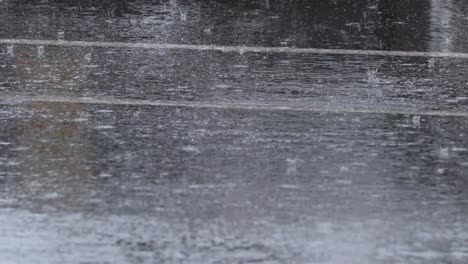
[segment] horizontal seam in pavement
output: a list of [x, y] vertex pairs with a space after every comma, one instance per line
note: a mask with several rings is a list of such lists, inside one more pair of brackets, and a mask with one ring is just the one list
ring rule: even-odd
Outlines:
[[147, 100], [139, 99], [122, 99], [101, 97], [97, 98], [87, 97], [46, 96], [11, 95], [0, 95], [0, 104], [12, 105], [27, 102], [65, 103], [99, 104], [106, 105], [150, 106], [188, 107], [197, 108], [234, 109], [251, 110], [297, 111], [312, 112], [341, 113], [357, 113], [380, 114], [394, 114], [413, 115], [430, 116], [453, 117], [468, 117], [468, 112], [459, 111], [425, 110], [397, 107], [365, 107], [357, 105], [350, 105], [321, 103], [309, 102], [305, 104], [280, 104], [278, 103], [272, 104], [229, 102], [214, 102], [192, 101]]
[[110, 42], [92, 41], [73, 41], [51, 40], [23, 39], [0, 39], [0, 44], [37, 45], [73, 47], [96, 47], [121, 48], [163, 49], [186, 50], [213, 51], [230, 52], [237, 52], [241, 54], [248, 52], [255, 53], [285, 53], [308, 54], [353, 55], [384, 56], [419, 57], [432, 57], [451, 58], [468, 59], [468, 53], [438, 52], [401, 51], [373, 50], [334, 49], [310, 48], [276, 47], [261, 47], [239, 46], [196, 45], [184, 44], [169, 44], [147, 43]]

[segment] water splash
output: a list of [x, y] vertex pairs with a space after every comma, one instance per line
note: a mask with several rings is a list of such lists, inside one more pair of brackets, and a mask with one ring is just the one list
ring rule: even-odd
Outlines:
[[45, 49], [44, 46], [40, 45], [42, 46], [38, 46], [37, 49], [37, 57], [39, 58], [43, 58], [44, 56]]
[[245, 48], [243, 47], [242, 46], [239, 50], [239, 54], [242, 55], [246, 52]]
[[89, 53], [87, 54], [86, 54], [84, 58], [85, 58], [86, 62], [90, 63], [92, 60], [92, 55], [93, 54]]
[[434, 69], [435, 65], [435, 60], [436, 59], [432, 58], [428, 60], [428, 68], [430, 69]]
[[297, 171], [298, 167], [303, 161], [297, 158], [287, 158], [286, 161], [287, 168], [286, 171], [286, 175], [290, 176], [294, 176], [297, 175]]
[[447, 148], [440, 148], [439, 153], [439, 155], [440, 157], [445, 159], [449, 157], [449, 149]]
[[452, 47], [452, 41], [453, 37], [452, 35], [450, 36], [445, 37], [445, 44], [450, 47], [451, 45]]
[[14, 52], [14, 45], [8, 45], [7, 47], [6, 54], [12, 57], [15, 55]]
[[211, 35], [212, 31], [211, 32], [211, 27], [208, 27], [204, 29], [203, 32], [208, 35]]
[[57, 37], [58, 41], [64, 41], [65, 39], [65, 31], [58, 31], [57, 33]]
[[420, 127], [420, 120], [421, 116], [420, 115], [416, 115], [412, 117], [412, 122], [415, 127]]
[[374, 69], [368, 69], [367, 74], [367, 80], [369, 84], [376, 84], [380, 81], [377, 75], [378, 73], [378, 68]]
[[180, 20], [183, 22], [187, 21], [187, 11], [182, 9], [179, 9], [180, 16]]

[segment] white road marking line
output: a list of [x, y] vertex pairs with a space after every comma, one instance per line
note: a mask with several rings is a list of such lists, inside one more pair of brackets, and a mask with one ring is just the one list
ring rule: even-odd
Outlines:
[[411, 57], [432, 57], [449, 58], [468, 59], [468, 53], [438, 52], [401, 51], [367, 50], [339, 49], [304, 48], [278, 47], [262, 47], [240, 46], [195, 45], [181, 44], [136, 43], [118, 42], [83, 41], [40, 40], [30, 39], [0, 39], [0, 44], [35, 45], [61, 46], [66, 47], [95, 47], [120, 48], [162, 49], [185, 50], [214, 51], [229, 52], [236, 52], [242, 54], [247, 52], [256, 53], [285, 53], [310, 54], [352, 55], [375, 56], [388, 56]]
[[366, 106], [354, 104], [334, 104], [318, 102], [310, 102], [298, 104], [278, 103], [278, 102], [269, 104], [265, 103], [220, 102], [186, 101], [152, 100], [130, 99], [122, 99], [107, 97], [79, 97], [57, 96], [39, 96], [17, 95], [0, 95], [0, 104], [7, 105], [36, 102], [57, 103], [72, 103], [131, 106], [160, 106], [179, 107], [202, 108], [227, 109], [258, 110], [291, 111], [337, 113], [356, 113], [379, 114], [391, 114], [414, 115], [429, 116], [452, 117], [461, 117], [468, 118], [468, 112], [460, 111], [428, 110], [403, 107], [396, 107]]

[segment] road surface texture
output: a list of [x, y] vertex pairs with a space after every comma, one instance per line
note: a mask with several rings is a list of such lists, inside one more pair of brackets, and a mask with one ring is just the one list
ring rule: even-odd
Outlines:
[[238, 263], [299, 264], [468, 264], [468, 2], [461, 0], [313, 0], [186, 1], [0, 0], [0, 264], [76, 264], [177, 263], [224, 264]]

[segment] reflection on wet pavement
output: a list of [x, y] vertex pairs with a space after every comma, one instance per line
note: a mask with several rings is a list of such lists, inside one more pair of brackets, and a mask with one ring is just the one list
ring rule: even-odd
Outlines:
[[[0, 264], [65, 263], [79, 264], [128, 263], [353, 263], [464, 264], [468, 262], [468, 177], [468, 100], [467, 59], [415, 56], [312, 54], [280, 52], [237, 53], [208, 50], [164, 49], [38, 45], [0, 44]], [[372, 1], [197, 1], [34, 1], [0, 0], [0, 39], [42, 39], [110, 42], [236, 45], [278, 47], [465, 52], [465, 1]]]
[[466, 51], [467, 42], [465, 16], [466, 2], [456, 0], [444, 1], [440, 0], [392, 1], [381, 0], [337, 1], [286, 1], [280, 0], [230, 1], [178, 1], [174, 0], [164, 1], [64, 1], [0, 1], [0, 21], [3, 27], [0, 33], [0, 38], [57, 39], [61, 35], [68, 40], [90, 40], [198, 44], [239, 45], [254, 46], [285, 46], [302, 47], [413, 50], [425, 51], [431, 48], [435, 51]]

